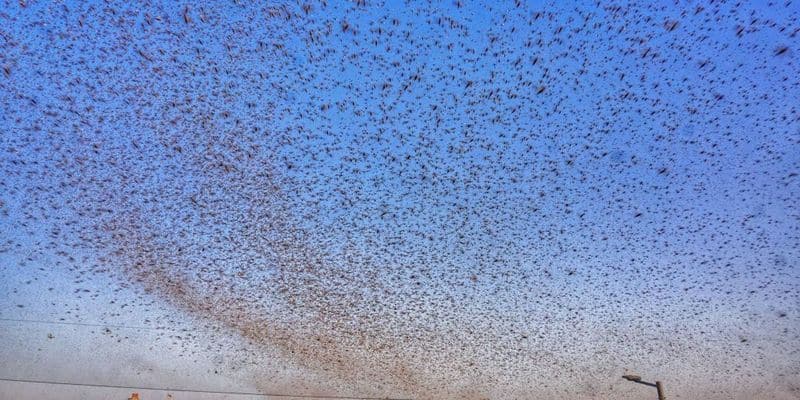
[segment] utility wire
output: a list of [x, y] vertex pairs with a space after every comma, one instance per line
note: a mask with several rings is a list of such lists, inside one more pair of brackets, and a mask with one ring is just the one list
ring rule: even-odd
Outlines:
[[0, 377], [0, 381], [21, 383], [42, 384], [102, 388], [143, 390], [175, 392], [227, 395], [246, 396], [271, 397], [318, 399], [358, 400], [412, 400], [407, 399], [384, 397], [361, 397], [347, 396], [325, 395], [310, 395], [296, 394], [274, 393], [248, 392], [238, 391], [222, 391], [204, 390], [181, 388], [165, 388], [157, 387], [117, 385], [65, 382], [42, 380], [7, 378]]
[[90, 323], [80, 322], [58, 321], [31, 319], [5, 318], [0, 317], [0, 321], [27, 323], [49, 324], [58, 325], [80, 326], [95, 327], [100, 327], [124, 329], [149, 330], [187, 330], [187, 328], [176, 328], [152, 326], [136, 326], [116, 324], [108, 324]]

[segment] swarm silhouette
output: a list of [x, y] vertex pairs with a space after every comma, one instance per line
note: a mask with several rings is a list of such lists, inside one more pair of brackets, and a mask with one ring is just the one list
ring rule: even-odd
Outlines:
[[[3, 235], [3, 253], [31, 242], [84, 280], [101, 273], [137, 287], [260, 346], [276, 348], [301, 365], [321, 371], [346, 386], [365, 385], [372, 391], [426, 398], [608, 398], [618, 393], [620, 368], [668, 361], [663, 372], [685, 383], [684, 397], [710, 398], [798, 396], [798, 348], [800, 112], [797, 56], [798, 4], [780, 2], [763, 9], [743, 4], [708, 4], [688, 7], [602, 2], [577, 8], [557, 2], [535, 8], [520, 1], [386, 4], [379, 2], [234, 2], [214, 7], [169, 2], [56, 4], [20, 1], [7, 3], [0, 12], [2, 135], [0, 142], [0, 212], [11, 230]], [[731, 389], [712, 382], [710, 373], [733, 377], [743, 384]]]

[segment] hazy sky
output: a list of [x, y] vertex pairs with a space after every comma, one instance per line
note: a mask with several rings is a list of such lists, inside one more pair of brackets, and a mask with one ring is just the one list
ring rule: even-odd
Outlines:
[[[211, 6], [174, 2], [5, 2], [0, 9], [0, 305], [0, 378], [220, 391], [448, 399], [633, 399], [655, 394], [653, 389], [621, 380], [629, 371], [664, 381], [671, 398], [738, 399], [795, 399], [800, 397], [800, 175], [799, 5], [791, 2], [700, 3], [677, 6], [673, 3], [369, 2], [227, 2]], [[0, 398], [123, 398], [131, 390], [0, 382]], [[241, 398], [247, 396], [176, 393], [177, 398]]]

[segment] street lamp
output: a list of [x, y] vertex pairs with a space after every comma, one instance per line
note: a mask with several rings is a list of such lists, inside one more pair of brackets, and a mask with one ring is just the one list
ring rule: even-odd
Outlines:
[[623, 375], [622, 377], [627, 380], [633, 382], [641, 384], [648, 386], [654, 387], [657, 389], [658, 399], [661, 400], [665, 400], [663, 385], [660, 381], [656, 381], [655, 384], [643, 381], [642, 380], [641, 376], [637, 375]]

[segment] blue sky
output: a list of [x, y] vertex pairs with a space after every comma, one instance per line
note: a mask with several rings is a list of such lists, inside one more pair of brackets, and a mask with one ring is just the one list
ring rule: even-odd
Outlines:
[[[629, 370], [666, 381], [676, 397], [729, 398], [792, 398], [797, 395], [798, 327], [798, 122], [797, 5], [790, 3], [711, 4], [627, 3], [621, 4], [353, 2], [198, 5], [190, 3], [111, 4], [90, 2], [8, 4], [3, 8], [0, 170], [3, 318], [164, 325], [173, 319], [204, 334], [179, 339], [170, 358], [152, 351], [127, 364], [147, 364], [155, 381], [160, 370], [182, 370], [183, 379], [168, 375], [163, 385], [218, 385], [252, 390], [426, 398], [634, 398], [642, 393], [618, 377]], [[50, 344], [51, 358], [31, 358], [32, 345], [2, 354], [3, 371], [47, 377], [64, 362], [63, 345]], [[86, 372], [60, 378], [97, 383], [117, 356], [88, 359]], [[96, 342], [100, 333], [76, 330], [64, 335], [79, 347]], [[0, 340], [16, 344], [33, 328], [19, 321]], [[2, 387], [14, 396], [41, 396], [27, 385]], [[155, 339], [127, 337], [125, 346], [144, 348]], [[107, 343], [103, 354], [122, 354], [123, 344]], [[182, 356], [195, 361], [193, 366], [171, 364]], [[227, 381], [208, 381], [221, 370]]]

